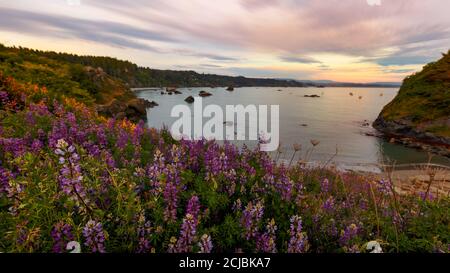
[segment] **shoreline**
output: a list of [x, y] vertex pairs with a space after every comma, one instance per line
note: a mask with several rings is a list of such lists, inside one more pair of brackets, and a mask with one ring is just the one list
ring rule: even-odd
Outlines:
[[377, 131], [381, 133], [381, 137], [392, 143], [400, 144], [407, 147], [425, 151], [438, 155], [450, 158], [450, 138], [438, 136], [428, 132], [424, 132], [403, 123], [392, 121], [386, 121], [381, 115], [373, 122], [373, 126]]
[[[240, 86], [234, 86], [235, 89], [242, 88], [252, 87], [263, 88], [315, 88], [319, 89], [328, 88], [381, 88], [385, 89], [390, 88], [400, 88], [400, 86], [327, 86], [323, 87], [313, 86], [288, 86], [284, 85], [280, 86], [272, 86], [252, 85], [244, 85]], [[166, 87], [164, 86], [165, 87], [155, 86], [153, 86], [148, 87], [129, 87], [130, 90], [134, 92], [147, 91], [159, 91], [164, 89], [165, 91]], [[220, 88], [226, 88], [229, 86], [178, 86], [175, 88], [213, 88], [211, 89]]]

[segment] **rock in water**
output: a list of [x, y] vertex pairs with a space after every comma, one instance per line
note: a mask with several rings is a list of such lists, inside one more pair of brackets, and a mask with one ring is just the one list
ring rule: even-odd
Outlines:
[[109, 104], [105, 105], [101, 105], [97, 106], [97, 112], [102, 115], [119, 119], [127, 118], [133, 122], [137, 122], [141, 119], [147, 119], [147, 114], [146, 109], [150, 107], [147, 106], [151, 105], [155, 106], [158, 105], [154, 102], [150, 102], [144, 99], [136, 98], [131, 100], [126, 103], [117, 99], [113, 99]]
[[156, 106], [159, 106], [159, 104], [154, 101], [143, 100], [145, 101], [145, 107], [150, 108], [152, 108]]
[[211, 93], [204, 91], [200, 91], [199, 94], [200, 97], [207, 97], [213, 95]]
[[192, 103], [196, 100], [191, 96], [190, 96], [186, 98], [185, 101], [185, 102], [190, 103]]

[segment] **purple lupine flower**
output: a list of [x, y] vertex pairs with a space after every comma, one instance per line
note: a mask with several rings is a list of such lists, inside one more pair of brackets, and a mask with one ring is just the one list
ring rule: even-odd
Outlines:
[[368, 201], [364, 199], [361, 199], [359, 203], [359, 206], [361, 210], [367, 210], [368, 208]]
[[93, 220], [89, 220], [83, 229], [82, 233], [85, 239], [85, 245], [93, 252], [105, 253], [106, 251], [105, 250], [104, 243], [106, 239], [105, 234], [103, 230], [102, 224]]
[[197, 228], [197, 219], [196, 219], [190, 214], [186, 214], [186, 215], [183, 219], [182, 225], [181, 227], [180, 236], [177, 241], [176, 248], [176, 252], [181, 253], [192, 252], [192, 245], [196, 236]]
[[129, 140], [129, 136], [127, 132], [125, 130], [121, 129], [119, 132], [119, 136], [117, 140], [116, 145], [120, 150], [124, 149], [126, 145], [127, 145]]
[[105, 128], [102, 126], [98, 126], [95, 131], [96, 133], [97, 138], [97, 142], [100, 147], [105, 148], [107, 146], [108, 142], [108, 140], [105, 132]]
[[59, 156], [59, 162], [62, 167], [60, 170], [59, 180], [60, 186], [63, 192], [70, 197], [75, 200], [81, 201], [85, 202], [87, 200], [78, 200], [79, 198], [83, 198], [86, 196], [86, 192], [82, 183], [83, 177], [81, 172], [81, 168], [79, 164], [80, 157], [75, 151], [75, 147], [68, 144], [64, 139], [59, 139], [56, 145], [55, 154]]
[[143, 220], [143, 224], [140, 225], [137, 230], [138, 236], [138, 244], [137, 253], [148, 253], [152, 248], [150, 244], [150, 242], [148, 238], [151, 234], [153, 229], [150, 222], [149, 221], [145, 221], [145, 217]]
[[290, 201], [292, 195], [293, 183], [289, 178], [287, 174], [283, 172], [283, 173], [279, 179], [276, 184], [276, 189], [277, 187], [278, 192], [280, 192], [282, 199], [286, 201]]
[[207, 181], [211, 181], [215, 178], [219, 177], [223, 177], [223, 183], [220, 184], [223, 185], [224, 189], [230, 196], [234, 194], [237, 178], [236, 167], [238, 167], [236, 159], [238, 156], [238, 152], [235, 147], [226, 142], [222, 150], [217, 143], [211, 142], [209, 144], [204, 157]]
[[19, 157], [25, 153], [27, 148], [26, 146], [26, 142], [24, 139], [20, 138], [1, 138], [0, 136], [0, 145], [5, 153], [10, 153], [15, 157]]
[[274, 219], [271, 219], [266, 226], [266, 231], [258, 238], [257, 242], [257, 246], [256, 248], [258, 252], [271, 253], [275, 253], [277, 252], [276, 245], [276, 233], [277, 227], [275, 223]]
[[212, 243], [211, 238], [209, 235], [205, 234], [203, 234], [200, 239], [200, 241], [198, 244], [198, 245], [200, 249], [199, 253], [211, 253], [213, 247]]
[[165, 202], [166, 202], [166, 207], [164, 211], [164, 217], [166, 221], [175, 221], [177, 217], [178, 190], [175, 184], [171, 182], [167, 182], [165, 186], [163, 194]]
[[377, 184], [377, 188], [379, 192], [385, 195], [389, 195], [390, 194], [392, 190], [392, 184], [390, 180], [386, 180], [383, 179], [379, 180]]
[[106, 163], [109, 168], [114, 169], [116, 167], [116, 163], [113, 157], [109, 151], [103, 150], [103, 156]]
[[170, 239], [168, 246], [168, 248], [167, 252], [170, 253], [177, 253], [177, 238], [173, 236]]
[[419, 192], [419, 196], [421, 200], [422, 199], [424, 201], [433, 201], [435, 199], [433, 194], [430, 191], [428, 194], [425, 192]]
[[263, 216], [264, 211], [264, 207], [261, 202], [258, 201], [254, 206], [252, 202], [248, 204], [243, 212], [241, 219], [241, 223], [242, 225], [245, 229], [245, 238], [248, 240], [257, 236], [258, 231], [259, 227], [259, 223]]
[[56, 148], [57, 144], [60, 139], [64, 139], [65, 140], [70, 139], [67, 125], [63, 119], [58, 119], [53, 122], [52, 130], [50, 133], [48, 138], [49, 142], [49, 146], [53, 148]]
[[38, 139], [34, 139], [31, 145], [30, 150], [34, 153], [36, 153], [40, 151], [43, 147], [43, 142]]
[[25, 120], [27, 124], [28, 125], [33, 127], [34, 125], [35, 127], [36, 121], [36, 120], [33, 114], [33, 112], [29, 111], [26, 113]]
[[140, 143], [141, 139], [145, 132], [145, 123], [141, 120], [140, 120], [134, 129], [132, 133], [131, 140], [132, 138], [132, 144], [135, 146], [140, 146]]
[[335, 204], [335, 200], [334, 200], [333, 196], [331, 196], [323, 203], [322, 208], [322, 209], [328, 212], [332, 212], [334, 209]]
[[8, 104], [9, 100], [8, 93], [4, 91], [0, 91], [0, 101], [2, 105], [2, 106]]
[[29, 111], [33, 112], [38, 115], [41, 116], [47, 116], [51, 115], [50, 111], [48, 109], [47, 105], [43, 104], [37, 104], [31, 103], [29, 107]]
[[55, 253], [61, 253], [65, 252], [67, 243], [74, 240], [74, 237], [72, 233], [72, 226], [63, 222], [58, 222], [53, 228], [51, 232], [51, 236], [52, 236], [54, 242], [52, 250]]
[[242, 203], [240, 199], [237, 199], [233, 204], [232, 208], [233, 212], [235, 212], [236, 213], [241, 211], [242, 209]]
[[187, 214], [191, 214], [195, 219], [197, 219], [199, 211], [200, 211], [200, 207], [199, 198], [195, 195], [193, 195], [189, 200], [187, 208]]
[[357, 237], [359, 230], [358, 226], [356, 224], [352, 223], [352, 224], [346, 227], [345, 230], [342, 230], [341, 233], [339, 240], [339, 242], [341, 246], [346, 247], [350, 246], [352, 240], [356, 237]]
[[0, 166], [0, 194], [6, 194], [10, 192], [10, 184], [9, 182], [12, 177], [12, 176], [11, 172], [7, 170]]
[[302, 232], [302, 221], [301, 217], [295, 215], [290, 218], [290, 230], [289, 232], [290, 238], [287, 251], [289, 253], [302, 253], [306, 252], [309, 248], [308, 238], [305, 232]]
[[330, 184], [328, 178], [326, 178], [322, 180], [321, 183], [321, 191], [324, 193], [328, 193], [330, 189]]
[[294, 186], [296, 194], [295, 200], [298, 205], [302, 200], [304, 196], [303, 193], [304, 188], [303, 184], [299, 181], [298, 181], [296, 182], [295, 182]]

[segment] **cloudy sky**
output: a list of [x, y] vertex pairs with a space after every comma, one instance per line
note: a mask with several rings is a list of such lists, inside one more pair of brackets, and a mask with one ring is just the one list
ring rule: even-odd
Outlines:
[[199, 72], [257, 77], [266, 77], [363, 82], [386, 81], [399, 81], [429, 62], [438, 58], [450, 48], [450, 1], [446, 0], [228, 0], [224, 1], [202, 0], [0, 0], [0, 43], [41, 49], [93, 55], [105, 55], [130, 60], [140, 65], [155, 68], [183, 70], [193, 69]]

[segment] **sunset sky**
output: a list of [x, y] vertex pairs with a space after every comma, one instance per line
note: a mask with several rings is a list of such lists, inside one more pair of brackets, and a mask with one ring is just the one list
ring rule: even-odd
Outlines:
[[207, 73], [260, 77], [347, 81], [355, 82], [400, 81], [406, 76], [420, 69], [426, 63], [437, 59], [450, 48], [450, 1], [446, 0], [257, 0], [132, 0], [0, 0], [0, 43], [9, 46], [21, 46], [82, 54], [111, 56], [132, 61], [142, 66], [165, 69], [190, 70]]

